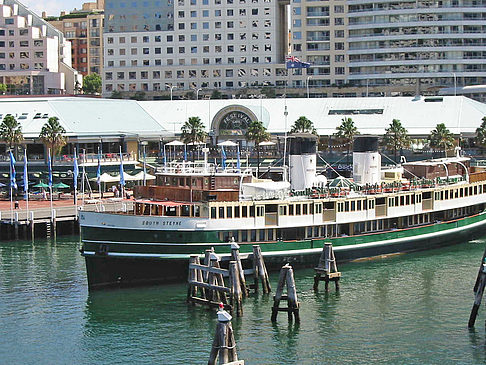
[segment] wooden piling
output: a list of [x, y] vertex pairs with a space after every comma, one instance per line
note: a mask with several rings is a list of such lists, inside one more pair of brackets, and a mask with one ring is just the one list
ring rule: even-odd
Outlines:
[[[287, 312], [289, 321], [292, 321], [293, 317], [295, 318], [295, 322], [298, 323], [300, 322], [300, 318], [299, 311], [300, 303], [298, 302], [293, 271], [292, 267], [288, 264], [287, 264], [282, 267], [280, 272], [278, 284], [274, 298], [274, 304], [272, 308], [272, 314], [271, 319], [274, 323], [277, 319], [278, 312], [281, 311]], [[280, 300], [287, 300], [287, 307], [280, 308]], [[287, 295], [283, 294], [285, 285], [287, 290]]]
[[232, 260], [236, 262], [238, 267], [239, 280], [241, 289], [242, 295], [246, 297], [248, 296], [248, 289], [247, 289], [245, 276], [241, 261], [239, 250], [239, 245], [233, 240], [231, 247], [231, 254]]
[[476, 319], [478, 312], [482, 299], [486, 285], [486, 261], [483, 257], [483, 259], [478, 276], [474, 289], [475, 298], [472, 310], [469, 318], [468, 325], [469, 328], [473, 328], [475, 324]]
[[271, 288], [267, 271], [264, 262], [260, 246], [255, 244], [253, 247], [253, 261], [254, 281], [254, 285], [255, 291], [258, 291], [258, 282], [260, 279], [262, 286], [262, 290], [265, 294], [271, 292]]
[[339, 289], [339, 280], [342, 274], [337, 270], [337, 266], [333, 249], [332, 244], [333, 243], [327, 242], [324, 245], [319, 261], [318, 265], [315, 269], [316, 273], [314, 279], [314, 290], [317, 291], [318, 287], [320, 281], [325, 281], [325, 290], [328, 291], [329, 289], [329, 282], [332, 281], [335, 283], [335, 288], [337, 292]]
[[231, 304], [233, 309], [238, 317], [240, 317], [243, 315], [242, 298], [242, 294], [240, 280], [240, 275], [237, 261], [231, 261], [229, 264], [229, 270], [230, 286], [232, 290], [231, 295]]
[[223, 309], [223, 304], [221, 304], [218, 313], [218, 322], [215, 335], [212, 346], [208, 363], [208, 365], [216, 365], [216, 361], [218, 358], [218, 365], [227, 365], [231, 362], [235, 362], [238, 364], [245, 364], [237, 360], [238, 359], [235, 340], [231, 323], [232, 316]]
[[[194, 281], [198, 281], [198, 276], [197, 272], [198, 270], [194, 268], [191, 268], [191, 264], [200, 264], [199, 256], [195, 255], [191, 255], [189, 260], [188, 281], [190, 283]], [[194, 285], [189, 285], [188, 288], [187, 301], [189, 302], [191, 297], [197, 297], [198, 287]]]

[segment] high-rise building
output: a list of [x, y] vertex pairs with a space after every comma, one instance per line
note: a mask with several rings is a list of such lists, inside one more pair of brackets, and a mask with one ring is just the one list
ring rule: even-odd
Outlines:
[[114, 91], [140, 91], [156, 93], [170, 87], [185, 90], [205, 88], [210, 89], [230, 89], [270, 85], [285, 86], [286, 72], [283, 62], [288, 48], [287, 8], [285, 0], [202, 0], [107, 0], [105, 5], [104, 60], [104, 94], [109, 95]]
[[77, 71], [72, 68], [70, 55], [71, 49], [71, 43], [64, 38], [63, 34], [16, 0], [0, 0], [0, 83], [7, 84], [7, 94], [20, 95], [29, 95], [74, 93], [76, 86], [82, 82]]
[[292, 51], [315, 65], [306, 72], [311, 76], [310, 83], [313, 87], [345, 84], [362, 90], [373, 90], [374, 94], [382, 92], [393, 93], [433, 92], [443, 87], [486, 84], [486, 0], [404, 0], [391, 2], [384, 0], [341, 0], [321, 1], [303, 0], [292, 2]]
[[104, 16], [103, 12], [104, 4], [104, 0], [99, 0], [96, 2], [83, 3], [81, 11], [75, 9], [68, 14], [62, 12], [59, 17], [47, 17], [44, 12], [42, 17], [55, 27], [64, 33], [65, 37], [72, 43], [72, 63], [73, 67], [85, 76], [92, 73], [96, 73], [101, 75], [103, 67], [103, 26]]

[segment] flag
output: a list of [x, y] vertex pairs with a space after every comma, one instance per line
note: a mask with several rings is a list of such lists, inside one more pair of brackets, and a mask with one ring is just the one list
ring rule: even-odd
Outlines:
[[52, 188], [52, 166], [51, 161], [50, 148], [48, 151], [48, 184], [49, 188]]
[[165, 146], [164, 144], [163, 151], [163, 155], [164, 167], [166, 167], [167, 163], [166, 153]]
[[13, 155], [12, 151], [9, 152], [10, 158], [10, 165], [11, 171], [10, 180], [10, 184], [11, 188], [16, 189], [17, 189], [16, 179], [16, 175], [15, 166], [16, 161]]
[[145, 147], [144, 145], [143, 154], [143, 184], [145, 187], [146, 183], [146, 154]]
[[73, 174], [73, 183], [74, 189], [76, 192], [77, 188], [77, 184], [79, 173], [79, 169], [76, 152], [76, 148], [74, 151]]
[[237, 170], [239, 171], [241, 170], [240, 157], [240, 149], [238, 144], [237, 149]]
[[287, 57], [286, 55], [286, 67], [287, 69], [296, 68], [308, 68], [312, 65], [310, 63], [301, 61], [301, 60], [294, 56], [292, 56], [288, 55]]
[[124, 172], [123, 167], [123, 158], [121, 150], [121, 146], [120, 148], [120, 172], [119, 170], [120, 176], [120, 184], [121, 186], [125, 186]]
[[224, 148], [224, 146], [221, 146], [222, 163], [223, 170], [224, 169], [226, 169], [226, 154]]
[[97, 175], [96, 173], [97, 180], [96, 180], [98, 185], [100, 185], [101, 181], [101, 157], [99, 152], [98, 154], [98, 160], [97, 171]]
[[184, 161], [187, 161], [187, 154], [186, 145], [184, 145]]
[[[26, 148], [24, 151], [24, 166], [23, 175], [24, 193], [27, 195], [28, 193], [28, 178], [27, 161], [27, 157]], [[26, 197], [27, 200], [27, 196]]]

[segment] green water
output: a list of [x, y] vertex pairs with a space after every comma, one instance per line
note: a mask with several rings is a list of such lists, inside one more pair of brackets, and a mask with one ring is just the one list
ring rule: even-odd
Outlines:
[[[341, 265], [342, 276], [340, 293], [316, 294], [312, 291], [313, 270], [295, 270], [296, 283], [301, 304], [301, 326], [289, 325], [285, 314], [280, 313], [276, 325], [270, 322], [272, 297], [255, 294], [244, 302], [244, 317], [233, 320], [239, 356], [247, 365], [308, 364], [486, 364], [485, 308], [481, 308], [475, 331], [467, 330], [467, 321], [473, 301], [472, 289], [485, 243], [477, 241], [439, 250], [396, 256], [388, 259]], [[185, 302], [186, 285], [177, 285], [88, 293], [83, 260], [78, 253], [79, 238], [70, 237], [55, 241], [17, 242], [0, 242], [0, 364], [206, 364], [216, 324], [214, 312], [201, 307], [188, 306]], [[277, 276], [272, 274], [272, 284], [275, 289]]]

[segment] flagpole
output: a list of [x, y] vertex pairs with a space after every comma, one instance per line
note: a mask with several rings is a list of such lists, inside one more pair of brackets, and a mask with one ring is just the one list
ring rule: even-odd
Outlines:
[[[13, 155], [10, 155], [10, 201], [11, 219], [11, 223], [13, 223], [13, 191], [12, 174], [12, 170], [13, 172], [12, 165], [12, 161], [11, 156]], [[10, 152], [11, 154], [11, 149]]]
[[52, 170], [51, 151], [49, 147], [48, 152], [48, 158], [49, 180], [49, 184], [50, 200], [51, 218], [52, 221], [53, 204], [52, 193]]
[[27, 167], [27, 152], [25, 148], [24, 153], [24, 190], [26, 198], [26, 208], [27, 212], [26, 215], [26, 220], [30, 219], [29, 218], [29, 196], [28, 181], [28, 177], [27, 172], [28, 174]]
[[123, 174], [124, 174], [123, 165], [123, 163], [122, 148], [120, 144], [120, 180], [121, 196], [122, 200], [124, 196], [124, 188], [125, 182]]
[[100, 176], [101, 170], [100, 166], [101, 162], [100, 148], [98, 146], [98, 161], [97, 178], [97, 184], [98, 184], [100, 200], [102, 199], [101, 184]]
[[143, 186], [146, 186], [146, 156], [145, 143], [143, 146]]
[[[76, 171], [73, 171], [73, 175], [74, 181], [73, 180], [74, 186], [74, 198], [76, 217], [77, 215], [78, 210], [77, 205], [77, 173]], [[74, 149], [74, 161], [76, 165], [74, 168], [74, 170], [77, 168], [77, 152], [75, 147]]]
[[85, 179], [86, 175], [85, 168], [86, 160], [85, 155], [86, 153], [84, 148], [83, 151], [83, 166], [82, 183], [82, 204], [84, 208], [85, 202]]

